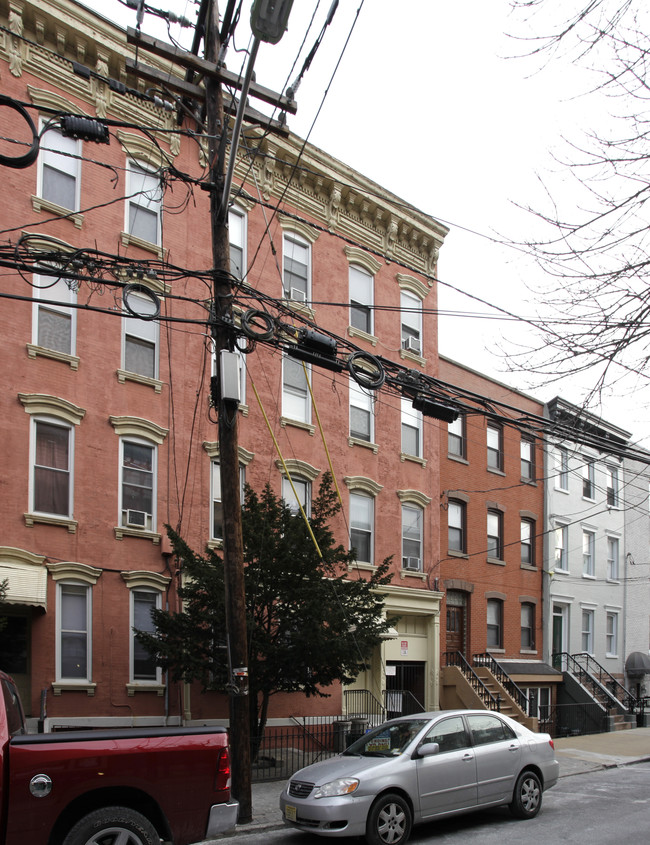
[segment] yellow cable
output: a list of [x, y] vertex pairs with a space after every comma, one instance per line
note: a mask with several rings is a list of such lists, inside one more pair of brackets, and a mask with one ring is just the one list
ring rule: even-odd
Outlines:
[[342, 510], [344, 506], [341, 495], [334, 471], [330, 454], [325, 437], [317, 407], [304, 361], [302, 363], [311, 399], [312, 405], [314, 409], [319, 429], [326, 454], [331, 475]]

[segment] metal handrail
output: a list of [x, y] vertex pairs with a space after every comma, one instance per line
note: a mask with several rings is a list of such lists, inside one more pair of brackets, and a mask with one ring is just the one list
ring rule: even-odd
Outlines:
[[488, 653], [473, 654], [473, 662], [474, 666], [483, 666], [489, 669], [490, 671], [513, 699], [524, 713], [528, 714], [528, 697], [523, 691], [512, 679], [498, 662]]
[[382, 704], [373, 694], [370, 690], [362, 689], [364, 690], [344, 690], [345, 710], [349, 719], [353, 714], [366, 716], [370, 718], [374, 717], [378, 719], [378, 724], [386, 720], [386, 713]]
[[500, 696], [494, 696], [480, 678], [461, 652], [458, 651], [454, 652], [444, 652], [445, 666], [455, 666], [459, 668], [474, 690], [481, 699], [486, 708], [490, 710], [499, 712], [501, 707], [501, 701]]
[[[421, 702], [416, 698], [410, 690], [383, 690], [384, 707], [387, 714], [397, 712], [397, 708], [390, 707], [389, 704], [399, 700], [395, 696], [399, 696], [400, 707], [399, 709], [402, 716], [421, 712], [425, 709]], [[390, 700], [391, 696], [395, 697], [392, 702]]]
[[[553, 655], [554, 659], [559, 658], [572, 674], [576, 676], [582, 685], [590, 688], [594, 696], [604, 695], [609, 702], [630, 712], [634, 712], [637, 701], [635, 696], [615, 679], [609, 672], [587, 653], [580, 653], [573, 655], [567, 652], [558, 652]], [[602, 677], [606, 677], [606, 683], [603, 683]], [[582, 659], [586, 665], [582, 664], [578, 658]], [[620, 700], [616, 693], [621, 695]], [[593, 671], [596, 666], [597, 672]], [[606, 684], [610, 684], [610, 689]]]

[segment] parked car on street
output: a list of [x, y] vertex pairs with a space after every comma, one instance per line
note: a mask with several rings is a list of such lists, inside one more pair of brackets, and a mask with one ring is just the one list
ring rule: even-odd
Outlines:
[[504, 715], [480, 710], [455, 710], [422, 713], [391, 720], [370, 731], [350, 745], [342, 754], [313, 764], [295, 773], [285, 786], [280, 799], [283, 820], [290, 827], [330, 837], [364, 836], [369, 845], [401, 845], [408, 840], [413, 825], [433, 819], [506, 804], [514, 816], [523, 819], [535, 818], [541, 807], [543, 791], [556, 784], [560, 773], [552, 739], [547, 733], [537, 734]]

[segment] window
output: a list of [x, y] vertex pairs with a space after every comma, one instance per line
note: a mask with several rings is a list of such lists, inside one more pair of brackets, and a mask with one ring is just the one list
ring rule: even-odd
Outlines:
[[[125, 310], [125, 315], [122, 320], [123, 324], [123, 364], [124, 370], [146, 378], [156, 379], [158, 375], [158, 367], [159, 325], [157, 320], [143, 319], [133, 316]], [[128, 300], [132, 303], [137, 297], [137, 309], [138, 313], [154, 315], [157, 308], [154, 302], [148, 298], [140, 296], [136, 293], [131, 293]]]
[[243, 280], [246, 270], [246, 224], [247, 220], [245, 212], [236, 206], [229, 208], [229, 240], [230, 262], [230, 271], [234, 279]]
[[76, 302], [76, 291], [71, 287], [72, 283], [66, 280], [35, 274], [33, 291], [35, 299], [34, 306], [33, 343], [43, 348], [68, 355], [75, 355], [76, 315], [76, 309], [72, 307]]
[[437, 722], [424, 739], [426, 743], [434, 742], [439, 744], [439, 752], [442, 753], [468, 748], [469, 744], [464, 723], [462, 717], [455, 717], [447, 718]]
[[372, 563], [374, 554], [373, 543], [374, 515], [374, 498], [360, 493], [350, 492], [350, 545], [356, 552], [357, 560]]
[[282, 479], [282, 498], [290, 509], [295, 516], [300, 513], [299, 503], [307, 517], [310, 517], [311, 492], [312, 486], [310, 481], [292, 475], [293, 489], [289, 480], [285, 475]]
[[365, 390], [350, 378], [350, 437], [367, 442], [373, 442], [374, 438], [374, 398], [371, 391]]
[[127, 230], [130, 235], [153, 244], [161, 244], [162, 185], [160, 178], [157, 174], [144, 166], [134, 161], [127, 161]]
[[79, 211], [81, 141], [65, 137], [57, 129], [49, 129], [42, 135], [38, 159], [39, 167], [37, 193], [43, 199], [62, 208], [74, 211]]
[[530, 440], [522, 439], [520, 443], [521, 473], [521, 479], [528, 481], [533, 481], [535, 477], [535, 446], [534, 442]]
[[489, 469], [502, 470], [503, 466], [502, 435], [502, 430], [499, 426], [487, 425], [487, 465]]
[[607, 505], [610, 507], [619, 507], [619, 483], [618, 468], [613, 466], [606, 466], [606, 479]]
[[473, 745], [477, 746], [505, 741], [511, 741], [516, 738], [516, 735], [510, 727], [505, 725], [497, 716], [487, 715], [471, 715], [467, 717], [473, 740]]
[[503, 640], [502, 636], [503, 630], [503, 601], [499, 599], [488, 599], [487, 604], [487, 647], [503, 648]]
[[566, 448], [562, 447], [556, 447], [555, 452], [555, 469], [556, 475], [555, 484], [556, 488], [564, 491], [568, 490], [569, 483], [568, 464], [568, 452]]
[[591, 461], [585, 458], [582, 470], [583, 488], [583, 498], [592, 499], [594, 498], [595, 486], [595, 470], [593, 461]]
[[448, 549], [465, 553], [466, 552], [465, 537], [465, 503], [454, 500], [449, 500], [447, 513], [448, 517]]
[[401, 341], [402, 349], [412, 352], [417, 355], [422, 355], [422, 302], [419, 298], [408, 292], [402, 291], [400, 297], [401, 319]]
[[120, 524], [127, 527], [151, 531], [155, 531], [155, 502], [156, 448], [143, 442], [123, 439], [121, 443], [121, 493], [120, 497], [121, 519]]
[[311, 246], [297, 235], [285, 233], [283, 237], [283, 296], [287, 299], [303, 303], [307, 303], [311, 300], [310, 279]]
[[607, 612], [606, 617], [606, 652], [608, 656], [617, 656], [618, 650], [618, 613], [614, 612]]
[[448, 453], [455, 456], [465, 458], [465, 419], [463, 415], [459, 415], [455, 421], [448, 423]]
[[67, 517], [72, 516], [73, 505], [72, 500], [72, 474], [73, 430], [69, 427], [53, 421], [45, 420], [34, 420], [34, 429], [32, 493], [31, 510], [38, 513], [50, 514]]
[[535, 605], [531, 603], [522, 603], [521, 608], [521, 648], [524, 650], [534, 650], [535, 646]]
[[618, 580], [619, 576], [619, 542], [618, 538], [612, 537], [607, 537], [607, 580]]
[[[213, 540], [223, 540], [223, 511], [221, 487], [221, 474], [219, 461], [213, 460], [211, 463], [211, 522], [210, 535]], [[244, 498], [245, 476], [245, 467], [240, 466], [240, 500], [243, 504]]]
[[582, 609], [582, 628], [581, 643], [582, 651], [591, 654], [593, 653], [594, 616], [594, 611], [589, 609]]
[[402, 568], [422, 571], [423, 514], [423, 509], [402, 504]]
[[568, 526], [564, 524], [556, 524], [554, 531], [555, 535], [555, 558], [554, 565], [556, 570], [565, 572], [568, 571]]
[[402, 453], [416, 457], [422, 457], [422, 415], [420, 411], [416, 411], [412, 406], [411, 400], [402, 397], [401, 402], [401, 445]]
[[487, 552], [488, 558], [492, 558], [498, 560], [502, 560], [503, 549], [502, 538], [502, 516], [501, 512], [493, 510], [489, 510], [487, 516]]
[[296, 421], [306, 423], [311, 423], [311, 406], [309, 389], [307, 380], [310, 372], [310, 367], [285, 355], [283, 359], [283, 391], [282, 398], [283, 416]]
[[521, 546], [521, 561], [522, 565], [535, 566], [535, 524], [532, 520], [526, 519], [522, 519], [520, 528]]
[[58, 604], [57, 624], [58, 632], [58, 655], [57, 678], [63, 681], [90, 681], [91, 675], [90, 621], [91, 617], [91, 589], [87, 584], [59, 583], [57, 592]]
[[350, 265], [349, 272], [350, 314], [350, 325], [368, 334], [373, 334], [373, 297], [374, 279], [370, 273], [358, 265]]
[[591, 531], [583, 530], [583, 576], [590, 577], [595, 577], [595, 534]]
[[132, 589], [131, 594], [131, 652], [132, 656], [131, 667], [131, 680], [135, 682], [149, 682], [160, 683], [161, 677], [161, 669], [156, 664], [155, 660], [137, 639], [134, 630], [150, 633], [155, 633], [155, 627], [152, 615], [152, 611], [160, 608], [161, 596], [159, 592]]

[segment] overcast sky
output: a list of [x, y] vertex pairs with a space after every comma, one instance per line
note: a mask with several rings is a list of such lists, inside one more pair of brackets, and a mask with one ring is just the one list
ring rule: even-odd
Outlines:
[[[503, 357], [495, 353], [499, 346], [526, 342], [530, 329], [520, 322], [497, 320], [497, 312], [447, 289], [444, 282], [526, 318], [536, 315], [537, 307], [525, 286], [544, 284], [544, 276], [523, 253], [491, 242], [496, 234], [523, 241], [535, 230], [535, 219], [516, 207], [541, 201], [543, 194], [538, 176], [552, 178], [556, 187], [571, 181], [553, 161], [552, 154], [562, 150], [562, 136], [574, 137], [604, 116], [578, 95], [590, 85], [587, 78], [574, 66], [562, 60], [540, 70], [536, 60], [514, 57], [526, 54], [525, 44], [508, 36], [526, 34], [523, 20], [511, 16], [509, 0], [343, 0], [297, 93], [298, 115], [288, 120], [292, 130], [452, 228], [439, 257], [440, 309], [482, 316], [440, 317], [440, 353], [546, 400], [559, 393], [576, 403], [591, 386], [588, 375], [578, 384], [532, 385], [529, 376], [508, 372]], [[296, 0], [287, 31], [279, 45], [262, 44], [256, 65], [257, 82], [278, 91], [291, 81], [322, 28], [332, 0]], [[646, 408], [614, 394], [607, 399], [602, 415], [638, 436], [649, 433]], [[85, 4], [124, 26], [135, 26], [135, 13], [115, 0], [85, 0]], [[248, 1], [233, 46], [226, 58], [229, 69], [239, 71], [247, 48]], [[170, 8], [194, 21], [197, 5], [183, 0], [147, 0], [150, 6]], [[153, 16], [145, 15], [142, 29], [145, 33], [164, 35]], [[316, 16], [295, 70], [291, 70], [316, 7]], [[189, 43], [190, 35], [173, 28], [174, 35]], [[529, 32], [543, 29], [538, 20]]]

